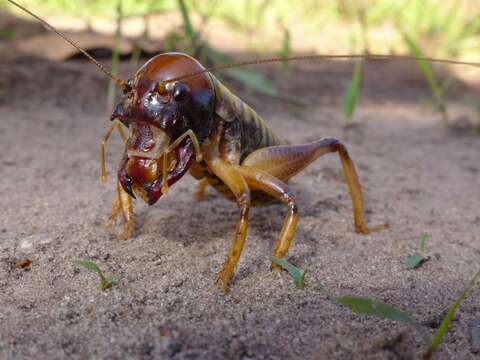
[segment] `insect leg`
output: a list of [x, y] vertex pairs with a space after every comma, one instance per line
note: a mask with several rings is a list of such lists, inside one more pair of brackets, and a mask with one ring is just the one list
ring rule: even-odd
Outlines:
[[[124, 190], [120, 183], [118, 183], [117, 186], [118, 203], [123, 216], [124, 224], [124, 228], [122, 236], [126, 241], [130, 236], [134, 230], [133, 209], [133, 200], [131, 196]], [[113, 215], [113, 208], [112, 210], [112, 217]]]
[[242, 252], [247, 233], [249, 206], [250, 208], [250, 191], [244, 178], [238, 171], [236, 166], [231, 165], [225, 161], [218, 158], [206, 159], [208, 165], [214, 174], [222, 180], [235, 195], [240, 209], [240, 217], [236, 226], [235, 236], [232, 247], [222, 269], [218, 275], [221, 291], [226, 292], [234, 271]]
[[[239, 167], [239, 171], [245, 179], [250, 188], [261, 190], [284, 203], [288, 208], [288, 212], [284, 220], [280, 234], [276, 241], [274, 248], [273, 255], [280, 258], [284, 257], [288, 250], [293, 237], [295, 233], [298, 221], [298, 210], [294, 196], [287, 184], [275, 177], [262, 170], [249, 166], [242, 166]], [[272, 262], [272, 269], [278, 269], [278, 265]]]
[[[117, 188], [116, 195], [114, 198], [112, 206], [111, 214], [107, 223], [107, 227], [110, 227], [114, 225], [116, 219], [122, 214], [124, 225], [123, 238], [125, 239], [129, 238], [134, 229], [133, 210], [133, 197], [123, 189], [122, 182], [125, 186], [126, 181], [124, 172], [120, 171], [117, 175]], [[123, 157], [119, 165], [120, 169], [124, 168], [127, 161], [128, 161], [128, 157], [125, 152]]]
[[112, 207], [111, 214], [107, 223], [108, 228], [112, 226], [119, 215], [122, 215], [124, 222], [124, 228], [122, 236], [126, 241], [130, 236], [134, 230], [133, 209], [133, 200], [129, 194], [125, 192], [120, 183], [117, 183], [117, 195], [114, 199]]
[[106, 155], [105, 148], [106, 144], [110, 137], [114, 129], [118, 129], [121, 138], [124, 144], [127, 138], [125, 133], [119, 121], [118, 120], [114, 120], [112, 124], [103, 137], [100, 146], [101, 169], [101, 180], [104, 182], [108, 181], [107, 180], [106, 169]]
[[196, 191], [194, 195], [194, 196], [197, 201], [201, 201], [204, 200], [206, 195], [205, 194], [207, 188], [209, 184], [207, 179], [203, 178], [205, 179], [200, 180]]
[[257, 150], [248, 156], [241, 164], [261, 169], [285, 182], [299, 172], [319, 157], [327, 153], [336, 152], [339, 154], [352, 202], [355, 230], [360, 233], [365, 234], [385, 229], [388, 226], [384, 225], [371, 227], [365, 226], [363, 215], [363, 198], [361, 188], [353, 161], [351, 159], [345, 146], [336, 139], [323, 139], [316, 142], [302, 145], [290, 145], [269, 147]]
[[171, 144], [167, 147], [166, 153], [168, 153], [172, 151], [187, 137], [191, 139], [194, 149], [196, 156], [196, 161], [201, 163], [202, 159], [202, 155], [199, 143], [197, 138], [194, 132], [190, 129], [191, 130], [188, 130], [179, 137]]

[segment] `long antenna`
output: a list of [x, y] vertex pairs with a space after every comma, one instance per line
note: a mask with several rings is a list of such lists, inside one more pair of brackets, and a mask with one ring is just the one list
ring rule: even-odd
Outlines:
[[62, 33], [56, 29], [46, 21], [40, 17], [16, 2], [12, 0], [7, 0], [8, 2], [17, 7], [36, 19], [49, 29], [58, 35], [74, 47], [90, 60], [103, 72], [111, 79], [124, 91], [128, 90], [128, 87], [124, 80], [121, 79], [112, 73], [102, 64], [94, 58], [86, 51], [79, 46], [79, 45]]
[[215, 66], [166, 80], [164, 82], [171, 82], [199, 75], [208, 72], [214, 72], [239, 67], [253, 65], [257, 65], [276, 62], [310, 60], [326, 60], [349, 59], [380, 60], [389, 60], [420, 61], [426, 61], [436, 63], [440, 63], [456, 65], [463, 65], [480, 67], [480, 62], [472, 62], [442, 59], [427, 57], [420, 57], [405, 55], [393, 55], [371, 54], [334, 54], [330, 55], [309, 55], [286, 57], [275, 57], [264, 59], [250, 60], [238, 63]]
[[[215, 66], [173, 78], [163, 81], [163, 83], [171, 82], [199, 75], [208, 72], [215, 72], [228, 69], [245, 66], [287, 61], [319, 60], [353, 59], [376, 60], [393, 60], [416, 61], [426, 61], [436, 63], [440, 63], [456, 65], [463, 65], [480, 67], [480, 62], [473, 62], [452, 60], [427, 57], [420, 57], [405, 55], [364, 54], [335, 54], [331, 55], [307, 55], [287, 57], [275, 57], [263, 59], [252, 60], [231, 64]], [[100, 63], [78, 45], [47, 22], [18, 3], [12, 0], [7, 0], [8, 2], [24, 11], [39, 21], [50, 30], [54, 32], [78, 50], [98, 67], [124, 91], [128, 90], [129, 86], [121, 79], [113, 74]]]

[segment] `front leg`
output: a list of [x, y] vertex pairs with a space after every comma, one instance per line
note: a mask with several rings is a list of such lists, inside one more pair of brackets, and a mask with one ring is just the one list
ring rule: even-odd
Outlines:
[[117, 194], [114, 199], [112, 206], [111, 214], [108, 221], [107, 226], [111, 227], [119, 216], [122, 215], [124, 224], [124, 228], [122, 236], [126, 241], [130, 237], [133, 232], [134, 228], [133, 211], [133, 200], [131, 196], [125, 191], [119, 182], [117, 182]]

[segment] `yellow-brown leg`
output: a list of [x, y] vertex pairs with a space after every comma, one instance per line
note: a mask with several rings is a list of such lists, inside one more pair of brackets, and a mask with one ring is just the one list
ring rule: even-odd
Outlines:
[[365, 225], [363, 217], [363, 198], [361, 188], [354, 165], [345, 146], [335, 139], [323, 139], [316, 142], [302, 145], [282, 146], [269, 147], [257, 150], [248, 156], [242, 163], [242, 165], [254, 167], [264, 171], [273, 176], [285, 182], [303, 169], [316, 159], [324, 154], [334, 152], [338, 152], [340, 157], [345, 176], [352, 202], [355, 230], [360, 233], [366, 234], [384, 229], [388, 226], [384, 225], [369, 227]]
[[[131, 197], [123, 189], [120, 183], [117, 182], [117, 194], [113, 201], [111, 213], [107, 224], [110, 228], [121, 213], [124, 221], [124, 228], [122, 236], [125, 240], [129, 238], [134, 229], [133, 212], [133, 202]], [[105, 161], [106, 157], [105, 152], [105, 146], [111, 135], [114, 129], [118, 130], [122, 142], [126, 143], [127, 137], [123, 129], [121, 124], [118, 120], [114, 120], [111, 126], [107, 131], [107, 132], [102, 139], [100, 146], [101, 164], [101, 178], [103, 182], [107, 181], [106, 168]]]
[[100, 146], [101, 168], [101, 180], [104, 182], [108, 181], [107, 180], [106, 169], [106, 153], [105, 148], [106, 144], [110, 137], [114, 129], [117, 129], [121, 138], [122, 142], [125, 143], [127, 138], [127, 137], [123, 129], [121, 124], [118, 120], [114, 120], [112, 124], [102, 139]]
[[[298, 221], [298, 209], [296, 203], [295, 198], [288, 185], [271, 175], [261, 170], [248, 166], [239, 166], [239, 171], [245, 179], [248, 185], [252, 190], [255, 189], [262, 190], [276, 199], [281, 201], [288, 207], [288, 211], [285, 217], [279, 237], [277, 239], [274, 247], [273, 256], [283, 258], [286, 254], [295, 233]], [[278, 265], [272, 262], [272, 269], [278, 269]]]
[[221, 290], [225, 293], [228, 289], [228, 285], [233, 275], [236, 266], [240, 258], [244, 245], [247, 233], [249, 206], [250, 208], [250, 192], [247, 184], [244, 178], [238, 171], [236, 166], [231, 165], [225, 161], [219, 158], [206, 159], [207, 164], [214, 174], [222, 180], [235, 195], [240, 209], [240, 216], [236, 226], [236, 231], [232, 247], [222, 269], [218, 275], [218, 279]]
[[205, 199], [205, 193], [208, 186], [208, 180], [205, 178], [204, 177], [198, 184], [198, 186], [194, 196], [197, 201], [201, 201]]
[[112, 226], [120, 214], [122, 215], [124, 223], [124, 228], [122, 236], [125, 240], [129, 238], [132, 233], [134, 229], [133, 210], [133, 203], [132, 199], [128, 193], [127, 194], [118, 181], [117, 184], [117, 195], [114, 200], [112, 207], [111, 214], [108, 221], [107, 226]]

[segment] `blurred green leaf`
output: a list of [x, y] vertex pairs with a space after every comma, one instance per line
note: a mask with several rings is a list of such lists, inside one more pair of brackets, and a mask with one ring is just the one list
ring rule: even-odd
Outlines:
[[5, 29], [0, 29], [0, 39], [8, 40], [12, 40], [14, 36], [12, 31]]
[[354, 313], [375, 316], [394, 321], [417, 326], [417, 322], [404, 312], [394, 307], [373, 299], [363, 297], [347, 296], [336, 297], [336, 301], [352, 310]]
[[114, 285], [118, 284], [119, 282], [118, 278], [117, 278], [113, 276], [108, 276], [106, 277], [105, 278], [105, 282], [103, 286], [103, 290], [101, 291], [104, 291]]
[[420, 239], [419, 247], [418, 250], [420, 254], [423, 254], [425, 247], [426, 242], [428, 235], [426, 233], [422, 233]]
[[273, 84], [266, 76], [259, 72], [254, 70], [243, 68], [234, 68], [225, 71], [229, 76], [241, 82], [249, 89], [271, 96], [278, 96], [279, 94], [278, 90]]
[[[445, 101], [443, 96], [448, 84], [447, 80], [441, 87], [435, 77], [431, 66], [429, 62], [425, 60], [417, 60], [417, 64], [418, 64], [421, 71], [424, 75], [431, 91], [432, 95], [435, 100], [437, 109], [442, 115], [445, 121], [448, 121], [446, 110], [446, 106]], [[411, 54], [416, 57], [425, 57], [424, 53], [423, 53], [418, 45], [413, 38], [409, 36], [406, 32], [402, 31], [402, 35], [405, 42]]]
[[167, 33], [163, 41], [163, 46], [166, 52], [178, 51], [181, 49], [182, 45], [186, 45], [187, 40], [185, 36], [185, 35], [175, 31], [169, 31], [171, 32]]
[[[117, 0], [116, 15], [117, 16], [116, 23], [116, 28], [114, 40], [114, 47], [112, 53], [112, 60], [111, 71], [113, 75], [117, 75], [119, 66], [120, 56], [120, 49], [121, 31], [121, 27], [123, 19], [123, 15], [122, 0]], [[115, 104], [115, 100], [117, 88], [116, 84], [112, 79], [109, 82], [107, 97], [107, 112], [110, 114], [113, 110]]]
[[226, 54], [219, 51], [213, 48], [207, 44], [203, 44], [202, 48], [205, 53], [205, 56], [209, 57], [211, 60], [215, 65], [226, 64], [230, 63], [234, 60], [231, 57]]
[[89, 260], [82, 259], [77, 261], [78, 265], [79, 265], [85, 268], [85, 269], [97, 272], [100, 272], [100, 270], [97, 264]]
[[[271, 96], [275, 97], [279, 96], [279, 91], [269, 79], [261, 73], [255, 70], [246, 68], [234, 68], [225, 70], [225, 73], [232, 78], [240, 82], [248, 89]], [[211, 47], [207, 43], [202, 46], [201, 58], [210, 59], [215, 65], [232, 63], [233, 59], [229, 56]]]
[[410, 270], [414, 269], [420, 266], [424, 261], [424, 259], [422, 255], [418, 253], [414, 253], [416, 254], [409, 256], [407, 260], [404, 265], [405, 267], [405, 269]]
[[356, 106], [359, 89], [361, 81], [361, 69], [362, 61], [360, 60], [355, 63], [355, 65], [350, 84], [344, 97], [343, 112], [346, 117], [347, 121], [351, 121]]
[[192, 53], [195, 52], [197, 40], [197, 35], [193, 28], [190, 18], [190, 15], [186, 4], [184, 0], [177, 0], [178, 6], [181, 12], [183, 21], [183, 25], [184, 31], [186, 35], [190, 40], [192, 51]]
[[452, 303], [446, 316], [445, 316], [440, 324], [440, 326], [437, 330], [429, 347], [422, 358], [426, 359], [430, 359], [432, 355], [438, 348], [441, 344], [444, 336], [448, 330], [451, 323], [455, 317], [456, 312], [460, 304], [464, 299], [480, 277], [480, 271], [478, 271], [471, 280], [468, 284], [462, 291], [455, 301]]
[[[292, 55], [291, 54], [291, 37], [290, 33], [288, 29], [284, 29], [283, 31], [283, 35], [282, 46], [278, 54], [280, 57], [287, 58]], [[282, 63], [282, 67], [285, 74], [288, 75], [289, 73], [289, 62], [287, 61], [283, 61]]]
[[99, 285], [101, 291], [104, 291], [114, 285], [118, 283], [118, 279], [115, 277], [111, 276], [105, 277], [102, 271], [96, 263], [92, 261], [84, 259], [81, 259], [76, 261], [78, 265], [82, 266], [83, 267], [88, 270], [96, 272], [98, 274], [100, 282]]
[[476, 111], [480, 113], [480, 98], [477, 97], [467, 96], [463, 98], [463, 102], [474, 109]]
[[306, 270], [303, 270], [295, 266], [284, 259], [281, 259], [277, 257], [271, 255], [270, 260], [289, 272], [289, 274], [293, 277], [295, 285], [299, 288], [302, 289], [304, 288], [304, 280], [306, 272]]
[[420, 241], [418, 248], [418, 252], [417, 252], [413, 255], [408, 257], [408, 258], [404, 265], [407, 270], [411, 270], [417, 268], [425, 262], [429, 260], [429, 257], [426, 258], [422, 256], [425, 248], [425, 244], [427, 239], [427, 234], [422, 232], [421, 236]]

